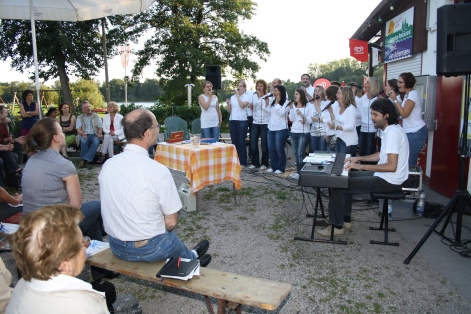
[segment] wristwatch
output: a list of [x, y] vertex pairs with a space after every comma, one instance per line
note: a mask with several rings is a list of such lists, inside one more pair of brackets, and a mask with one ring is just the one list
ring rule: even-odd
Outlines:
[[398, 102], [397, 100], [393, 100], [393, 101], [396, 105]]

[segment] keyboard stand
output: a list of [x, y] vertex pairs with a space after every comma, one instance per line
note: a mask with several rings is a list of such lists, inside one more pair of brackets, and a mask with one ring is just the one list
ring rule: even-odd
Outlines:
[[319, 187], [316, 187], [316, 204], [315, 208], [314, 215], [308, 214], [305, 216], [308, 218], [313, 218], [312, 230], [311, 231], [311, 238], [298, 237], [294, 237], [294, 240], [313, 242], [340, 244], [346, 245], [348, 241], [334, 240], [333, 236], [334, 228], [332, 230], [330, 239], [317, 238], [317, 239], [314, 238], [315, 234], [315, 230], [316, 226], [328, 226], [328, 224], [324, 222], [317, 223], [317, 217], [319, 204], [322, 211], [322, 218], [326, 218], [325, 217], [322, 200], [321, 195], [321, 191]]

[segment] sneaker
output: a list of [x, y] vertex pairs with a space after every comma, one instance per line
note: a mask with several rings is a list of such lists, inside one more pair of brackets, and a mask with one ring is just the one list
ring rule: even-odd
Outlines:
[[211, 262], [212, 258], [210, 254], [204, 254], [204, 255], [197, 259], [201, 260], [200, 261], [200, 265], [201, 267], [205, 267]]
[[271, 173], [275, 171], [271, 168], [268, 168], [270, 169], [266, 170], [267, 173]]
[[297, 173], [293, 173], [288, 176], [291, 178], [297, 180], [299, 179], [299, 174]]
[[273, 173], [277, 174], [281, 174], [284, 172], [279, 171], [281, 170], [277, 170]]
[[255, 169], [256, 167], [257, 166], [251, 165], [247, 168], [251, 169]]
[[[323, 237], [330, 237], [331, 235], [331, 231], [332, 225], [329, 225], [327, 228], [317, 231], [318, 234]], [[344, 235], [344, 229], [340, 229], [334, 228], [334, 236], [340, 236]]]
[[260, 165], [260, 170], [265, 170], [268, 168], [264, 165], [262, 165], [261, 167]]
[[352, 223], [350, 222], [344, 222], [343, 229], [345, 229], [347, 231], [351, 231], [352, 227]]

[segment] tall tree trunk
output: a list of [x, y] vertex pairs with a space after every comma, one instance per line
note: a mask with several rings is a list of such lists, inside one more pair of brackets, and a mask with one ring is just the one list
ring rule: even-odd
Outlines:
[[65, 66], [65, 62], [61, 62], [57, 60], [58, 73], [60, 80], [62, 91], [64, 95], [64, 101], [68, 103], [72, 114], [75, 114], [76, 110], [75, 109], [76, 104], [75, 104], [73, 99], [72, 94], [70, 87], [68, 75], [67, 75]]

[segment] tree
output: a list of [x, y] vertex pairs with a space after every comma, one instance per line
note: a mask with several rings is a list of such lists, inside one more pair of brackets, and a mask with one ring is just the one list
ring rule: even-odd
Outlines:
[[[59, 76], [61, 86], [63, 90], [65, 101], [72, 104], [73, 100], [69, 82], [69, 75], [73, 75], [87, 79], [95, 75], [104, 65], [103, 49], [101, 31], [101, 22], [105, 20], [110, 27], [107, 36], [107, 48], [111, 55], [118, 53], [111, 48], [124, 41], [124, 37], [135, 41], [135, 34], [126, 30], [127, 26], [126, 20], [119, 16], [106, 19], [86, 21], [74, 23], [70, 22], [36, 21], [36, 29], [37, 51], [39, 67], [39, 78], [46, 80]], [[0, 60], [12, 59], [12, 68], [21, 71], [34, 65], [30, 31], [31, 27], [30, 21], [18, 20], [1, 20], [0, 27], [0, 38], [2, 38], [2, 45], [0, 45]], [[140, 28], [136, 26], [132, 30], [139, 33]]]
[[[362, 84], [363, 80], [363, 76], [366, 75], [367, 63], [363, 63], [349, 57], [341, 59], [332, 61], [324, 64], [313, 63], [315, 64], [309, 64], [308, 69], [308, 73], [315, 79], [321, 77], [325, 77], [332, 81], [337, 81], [341, 82], [343, 81], [346, 83], [353, 81], [357, 82], [358, 84]], [[383, 79], [381, 77], [380, 81]]]
[[104, 104], [104, 99], [103, 95], [99, 92], [99, 83], [97, 81], [81, 79], [76, 82], [71, 84], [72, 92], [74, 99], [77, 98], [79, 99], [79, 103], [84, 100], [88, 100], [90, 104], [93, 109], [103, 108]]
[[250, 59], [256, 56], [260, 59], [265, 61], [269, 52], [267, 44], [254, 36], [244, 34], [239, 31], [238, 25], [241, 20], [252, 18], [256, 4], [249, 0], [227, 0], [223, 1], [205, 0], [161, 0], [155, 2], [151, 8], [141, 15], [140, 21], [148, 27], [153, 36], [145, 42], [144, 48], [137, 52], [138, 60], [132, 71], [135, 80], [140, 75], [144, 67], [154, 60], [157, 64], [156, 75], [162, 78], [159, 82], [165, 92], [161, 99], [165, 102], [183, 104], [186, 97], [186, 89], [184, 85], [191, 83], [197, 85], [198, 81], [204, 74], [206, 65], [221, 65], [223, 75], [230, 74], [235, 78], [250, 77], [255, 78], [255, 74], [260, 68], [257, 62]]

